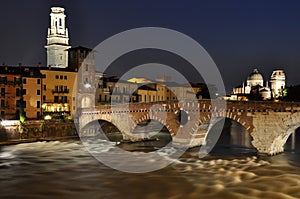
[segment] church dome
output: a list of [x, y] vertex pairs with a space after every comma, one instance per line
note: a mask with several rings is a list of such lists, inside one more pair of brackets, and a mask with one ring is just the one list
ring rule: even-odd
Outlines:
[[259, 80], [263, 81], [263, 76], [259, 73], [257, 69], [254, 69], [252, 73], [248, 76], [247, 80], [255, 80], [255, 81]]

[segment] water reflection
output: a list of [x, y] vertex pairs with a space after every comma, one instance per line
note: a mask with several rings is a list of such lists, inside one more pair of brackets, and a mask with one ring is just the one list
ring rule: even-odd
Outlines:
[[249, 132], [239, 123], [230, 119], [225, 118], [225, 122], [223, 126], [221, 121], [215, 124], [211, 129], [208, 135], [208, 139], [210, 139], [210, 136], [213, 136], [214, 132], [220, 131], [221, 129], [221, 133], [219, 138], [216, 144], [211, 152], [211, 154], [216, 155], [233, 155], [238, 156], [243, 155], [241, 156], [248, 155], [254, 155], [258, 152], [257, 151], [253, 146], [251, 143], [252, 142], [252, 138]]

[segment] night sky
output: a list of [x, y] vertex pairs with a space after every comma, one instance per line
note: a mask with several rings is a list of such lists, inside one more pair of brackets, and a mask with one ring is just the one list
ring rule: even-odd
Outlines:
[[191, 37], [200, 43], [209, 53], [217, 65], [221, 73], [228, 91], [233, 87], [242, 83], [253, 68], [257, 68], [268, 80], [273, 69], [282, 69], [286, 71], [288, 85], [300, 84], [300, 1], [279, 1], [275, 0], [253, 1], [232, 1], [228, 0], [213, 1], [209, 0], [205, 1], [146, 0], [126, 1], [122, 0], [96, 1], [69, 0], [64, 1], [28, 0], [24, 1], [10, 0], [1, 0], [1, 11], [0, 64], [16, 65], [20, 62], [24, 65], [35, 65], [39, 62], [46, 65], [46, 51], [43, 47], [46, 43], [47, 28], [49, 27], [49, 15], [51, 6], [60, 6], [66, 8], [67, 26], [69, 30], [70, 44], [74, 47], [79, 45], [91, 48], [97, 46], [100, 42], [113, 35], [128, 29], [151, 26], [169, 28], [179, 31]]

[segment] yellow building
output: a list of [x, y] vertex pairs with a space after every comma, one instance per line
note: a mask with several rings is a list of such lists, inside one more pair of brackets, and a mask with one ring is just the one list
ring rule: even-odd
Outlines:
[[74, 86], [76, 86], [75, 81], [77, 77], [77, 72], [72, 71], [67, 69], [53, 68], [46, 67], [40, 69], [41, 73], [46, 76], [43, 80], [43, 84], [42, 93], [43, 91], [42, 100], [42, 107], [44, 116], [50, 115], [52, 117], [61, 117], [63, 116], [68, 117], [72, 117], [74, 112], [76, 109], [76, 100], [75, 96], [73, 97]]
[[43, 84], [43, 80], [45, 76], [40, 73], [39, 68], [33, 67], [26, 67], [23, 69], [22, 80], [22, 87], [23, 101], [24, 113], [27, 119], [41, 119], [42, 117], [42, 101], [43, 89], [42, 91]]
[[153, 86], [146, 85], [142, 85], [144, 86], [140, 86], [137, 90], [137, 93], [139, 97], [139, 102], [155, 102], [157, 99], [157, 92], [156, 88], [151, 87]]

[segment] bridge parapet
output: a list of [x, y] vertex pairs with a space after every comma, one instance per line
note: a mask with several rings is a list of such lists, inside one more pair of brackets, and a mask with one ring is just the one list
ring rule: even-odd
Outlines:
[[[253, 138], [253, 145], [257, 148], [259, 152], [270, 154], [275, 154], [283, 151], [283, 146], [291, 132], [300, 126], [300, 103], [290, 102], [284, 102], [232, 101], [226, 101], [226, 108], [216, 105], [212, 109], [212, 104], [211, 100], [202, 100], [198, 101], [188, 101], [184, 102], [170, 101], [146, 103], [119, 104], [115, 105], [101, 105], [101, 106], [82, 109], [79, 118], [79, 125], [81, 129], [90, 122], [94, 120], [104, 120], [112, 123], [123, 131], [131, 131], [135, 128], [137, 124], [146, 120], [157, 120], [167, 127], [173, 137], [180, 133], [179, 137], [183, 139], [193, 137], [199, 140], [193, 142], [193, 146], [202, 144], [208, 133], [208, 128], [203, 128], [203, 124], [205, 124], [213, 118], [229, 118], [239, 123], [244, 126]], [[188, 119], [193, 118], [191, 128], [187, 129], [182, 128], [183, 126], [178, 118], [181, 110], [186, 111]], [[130, 139], [134, 140], [131, 136], [126, 136]], [[117, 124], [115, 120], [117, 117]], [[194, 119], [196, 115], [196, 120]]]

